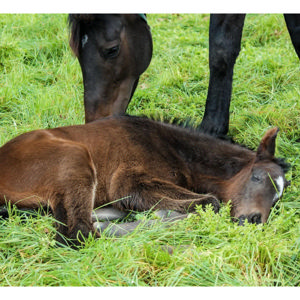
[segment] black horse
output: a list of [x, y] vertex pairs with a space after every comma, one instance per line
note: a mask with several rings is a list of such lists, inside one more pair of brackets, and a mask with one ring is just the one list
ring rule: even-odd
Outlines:
[[[124, 114], [137, 85], [139, 76], [149, 65], [152, 54], [152, 37], [144, 15], [121, 15], [99, 14], [96, 15], [70, 15], [69, 20], [71, 31], [70, 44], [80, 63], [83, 75], [84, 87], [84, 98], [86, 122], [110, 115]], [[234, 64], [239, 54], [243, 27], [246, 14], [212, 14], [210, 18], [209, 37], [209, 60], [210, 76], [205, 111], [201, 127], [202, 131], [214, 135], [226, 135], [228, 131], [229, 119], [229, 111], [231, 96]], [[285, 20], [290, 36], [298, 57], [300, 58], [300, 14], [285, 14]]]
[[82, 70], [84, 87], [85, 120], [87, 123], [102, 117], [113, 115], [119, 115], [125, 112], [138, 83], [139, 77], [147, 68], [151, 60], [152, 54], [152, 39], [150, 29], [147, 23], [144, 15], [130, 14], [98, 14], [94, 15], [69, 15], [69, 21], [71, 29], [70, 46], [78, 59]]
[[[201, 128], [204, 132], [216, 135], [224, 135], [228, 133], [229, 117], [229, 111], [231, 96], [234, 65], [240, 51], [242, 33], [245, 19], [245, 14], [213, 14], [210, 16], [209, 39], [209, 61], [210, 75], [208, 91], [204, 116], [201, 124]], [[285, 20], [294, 47], [300, 60], [300, 14], [284, 14]]]

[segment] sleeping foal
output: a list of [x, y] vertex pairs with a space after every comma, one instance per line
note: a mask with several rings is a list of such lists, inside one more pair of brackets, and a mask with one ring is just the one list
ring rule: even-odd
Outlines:
[[212, 205], [215, 212], [219, 211], [219, 200], [225, 202], [232, 201], [232, 217], [255, 223], [266, 222], [271, 208], [282, 194], [287, 182], [285, 178], [286, 164], [274, 157], [277, 128], [270, 129], [262, 139], [256, 152], [244, 148], [189, 129], [132, 116], [104, 118], [88, 124], [28, 132], [13, 139], [0, 148], [0, 205], [10, 202], [20, 208], [36, 208], [40, 206], [50, 206], [57, 221], [57, 242], [67, 243], [65, 236], [76, 244], [80, 243], [79, 236], [87, 237], [89, 233], [94, 231], [92, 221], [92, 210], [110, 202], [113, 207], [119, 210], [145, 211], [152, 208], [173, 210], [182, 213], [193, 211], [196, 205]]

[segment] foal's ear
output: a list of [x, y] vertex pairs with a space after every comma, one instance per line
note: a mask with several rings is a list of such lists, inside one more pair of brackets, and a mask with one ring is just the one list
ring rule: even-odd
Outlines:
[[257, 158], [258, 160], [267, 159], [271, 159], [274, 157], [275, 151], [275, 143], [277, 135], [279, 131], [279, 128], [275, 127], [276, 128], [269, 129], [264, 136], [261, 141], [257, 151]]

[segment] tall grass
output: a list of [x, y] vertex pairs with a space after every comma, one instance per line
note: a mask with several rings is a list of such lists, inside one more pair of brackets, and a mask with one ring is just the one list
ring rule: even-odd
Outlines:
[[[250, 224], [240, 227], [230, 221], [228, 206], [223, 206], [219, 214], [215, 214], [210, 210], [193, 215], [167, 229], [158, 224], [148, 229], [140, 228], [128, 237], [112, 238], [104, 235], [98, 240], [88, 239], [84, 248], [78, 251], [53, 246], [55, 231], [52, 218], [39, 215], [25, 219], [12, 207], [10, 219], [0, 221], [0, 286], [297, 286], [300, 282], [300, 199], [299, 195], [300, 139], [300, 90], [299, 61], [291, 44], [282, 15], [247, 15], [242, 42], [242, 49], [235, 68], [231, 109], [230, 134], [239, 142], [256, 149], [264, 131], [273, 126], [280, 127], [277, 145], [277, 155], [287, 158], [293, 167], [286, 177], [292, 181], [292, 185], [272, 212], [268, 224], [255, 226]], [[80, 68], [68, 45], [67, 15], [0, 15], [0, 145], [13, 137], [28, 130], [84, 123], [82, 78]], [[151, 26], [154, 43], [154, 53], [150, 67], [142, 76], [137, 90], [128, 110], [129, 114], [142, 114], [183, 119], [191, 118], [200, 123], [203, 115], [209, 78], [208, 57], [208, 15], [150, 15], [147, 20]]]

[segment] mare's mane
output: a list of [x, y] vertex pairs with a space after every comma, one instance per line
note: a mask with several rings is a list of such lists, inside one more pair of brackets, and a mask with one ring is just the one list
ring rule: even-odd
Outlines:
[[[80, 34], [81, 36], [80, 29], [80, 22], [82, 18], [83, 15], [69, 15], [68, 19], [68, 23], [70, 30], [70, 39], [69, 43], [71, 48], [76, 56], [78, 56], [80, 41]], [[92, 19], [93, 17], [92, 15], [88, 15], [87, 18]]]
[[89, 14], [73, 14], [68, 16], [68, 22], [70, 30], [70, 46], [76, 56], [78, 56], [79, 52], [79, 48], [81, 35], [81, 29], [82, 23], [89, 24], [93, 23], [97, 18], [97, 15]]

